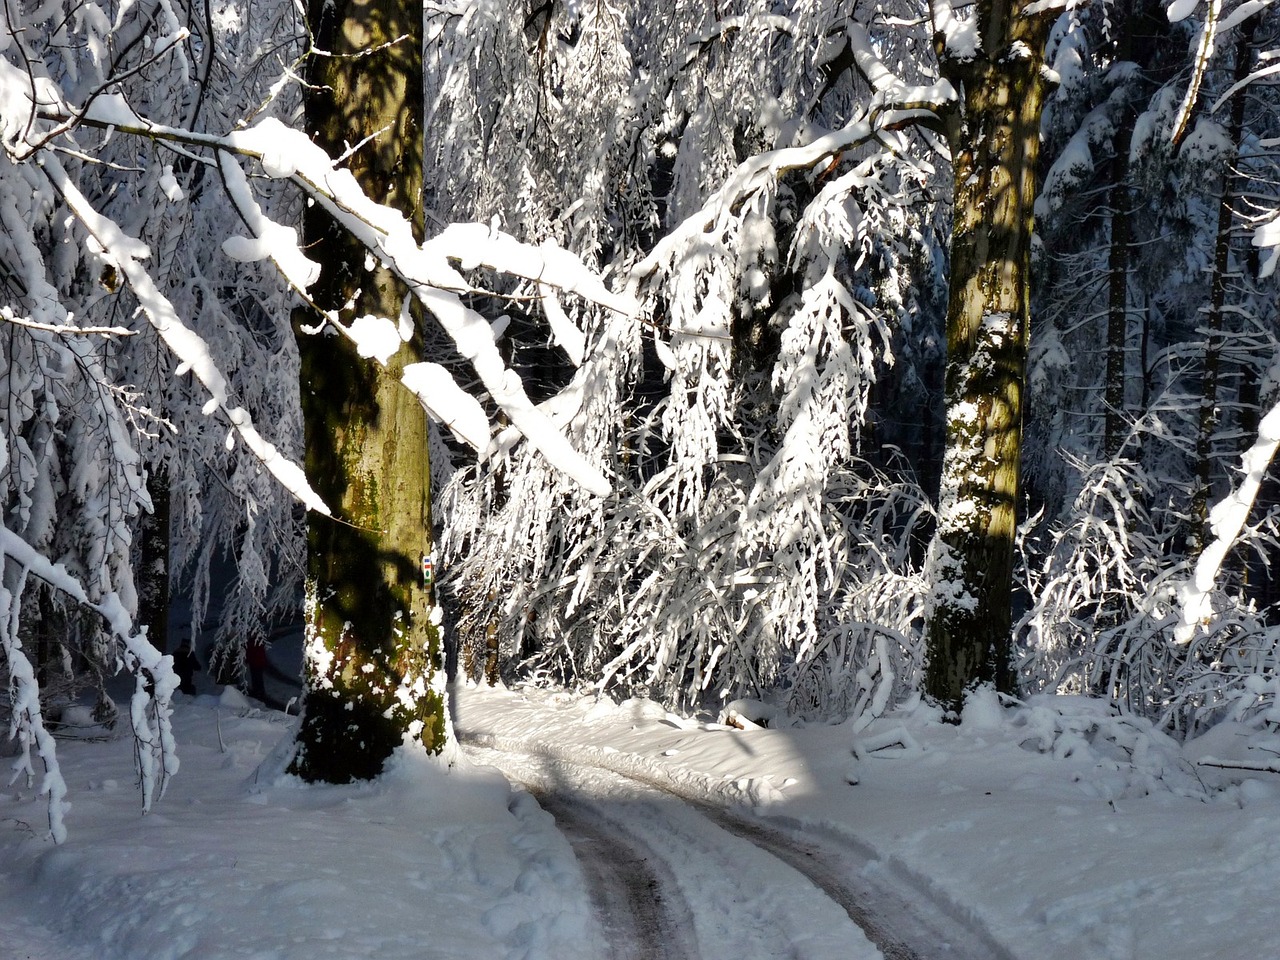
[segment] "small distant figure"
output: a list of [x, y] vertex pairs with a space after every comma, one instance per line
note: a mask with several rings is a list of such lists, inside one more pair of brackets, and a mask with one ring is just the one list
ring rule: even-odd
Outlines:
[[246, 651], [246, 661], [250, 678], [250, 695], [264, 703], [268, 702], [264, 681], [268, 660], [266, 643], [262, 638], [254, 637], [249, 640]]
[[174, 655], [174, 670], [179, 679], [179, 689], [182, 693], [194, 696], [197, 692], [195, 684], [195, 675], [201, 670], [201, 665], [196, 656], [189, 640], [184, 640]]

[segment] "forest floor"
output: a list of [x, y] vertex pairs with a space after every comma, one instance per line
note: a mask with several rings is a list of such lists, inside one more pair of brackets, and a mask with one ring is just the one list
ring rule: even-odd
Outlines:
[[0, 960], [315, 960], [477, 958], [560, 960], [819, 958], [1159, 960], [1280, 956], [1280, 928], [1270, 904], [1280, 883], [1280, 776], [1260, 773], [1245, 779], [1196, 760], [1240, 758], [1269, 744], [1240, 727], [1220, 725], [1207, 739], [1182, 747], [1091, 702], [1059, 697], [1008, 710], [980, 695], [955, 726], [922, 705], [903, 709], [860, 730], [850, 725], [761, 728], [744, 719], [677, 716], [644, 699], [620, 703], [566, 692], [464, 688], [450, 698], [461, 747], [447, 760], [401, 755], [375, 784], [309, 787], [279, 772], [294, 719], [257, 707], [233, 690], [178, 699], [173, 713], [182, 766], [151, 813], [140, 815], [130, 738], [62, 740], [58, 755], [72, 795], [66, 844], [50, 843], [43, 799], [22, 780], [0, 790]]

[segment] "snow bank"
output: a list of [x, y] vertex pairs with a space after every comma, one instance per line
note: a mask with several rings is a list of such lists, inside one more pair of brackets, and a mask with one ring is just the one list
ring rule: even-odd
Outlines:
[[307, 786], [291, 777], [270, 775], [261, 765], [278, 739], [293, 737], [292, 726], [281, 715], [248, 709], [231, 710], [212, 697], [182, 698], [174, 721], [186, 749], [182, 777], [174, 781], [163, 810], [140, 818], [130, 790], [119, 787], [131, 774], [127, 743], [68, 743], [61, 752], [78, 797], [76, 830], [68, 844], [56, 848], [21, 827], [34, 815], [30, 793], [0, 795], [0, 859], [9, 867], [0, 886], [0, 932], [12, 925], [41, 931], [51, 957], [105, 960], [215, 960], [250, 957], [276, 960], [470, 958], [596, 960], [603, 948], [572, 853], [545, 813], [495, 772], [462, 762], [451, 769], [422, 755], [398, 755], [378, 782], [343, 786]]

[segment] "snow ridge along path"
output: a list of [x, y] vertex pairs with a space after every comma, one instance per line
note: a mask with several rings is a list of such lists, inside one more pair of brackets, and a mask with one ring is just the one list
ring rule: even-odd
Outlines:
[[[727, 804], [743, 798], [723, 797], [724, 784], [665, 781], [638, 769], [622, 754], [605, 754], [598, 763], [584, 761], [580, 751], [562, 751], [551, 745], [459, 730], [457, 735], [476, 761], [494, 765], [513, 779], [525, 783], [563, 826], [572, 841], [582, 809], [592, 809], [600, 827], [625, 838], [623, 845], [639, 840], [654, 856], [666, 859], [692, 913], [701, 951], [687, 956], [711, 958], [699, 916], [700, 899], [707, 894], [686, 874], [691, 847], [733, 877], [769, 869], [758, 864], [759, 852], [791, 869], [773, 873], [800, 874], [808, 884], [791, 875], [786, 879], [803, 920], [799, 929], [782, 935], [803, 939], [821, 923], [819, 912], [835, 907], [847, 917], [834, 943], [781, 943], [794, 957], [862, 956], [861, 947], [874, 943], [888, 960], [1010, 960], [1011, 954], [980, 928], [937, 901], [900, 869], [888, 868], [865, 847], [830, 830], [806, 828], [778, 817], [769, 823]], [[689, 845], [678, 851], [664, 850], [661, 841], [647, 842], [664, 830], [646, 830], [646, 824], [670, 821], [666, 831], [678, 835], [681, 823], [691, 830]], [[734, 926], [748, 928], [768, 915], [753, 916], [734, 899], [718, 907]], [[758, 952], [765, 943], [753, 940], [754, 951], [740, 956], [782, 956], [786, 953]], [[741, 855], [742, 840], [753, 846], [757, 862]], [[606, 907], [626, 906], [613, 899]], [[584, 862], [589, 877], [596, 868]], [[780, 877], [771, 881], [776, 894]], [[675, 957], [669, 952], [648, 955]]]

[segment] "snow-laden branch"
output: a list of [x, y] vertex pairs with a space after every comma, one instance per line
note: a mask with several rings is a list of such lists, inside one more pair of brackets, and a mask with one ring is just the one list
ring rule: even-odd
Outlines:
[[[1176, 145], [1182, 140], [1194, 111], [1202, 83], [1214, 54], [1220, 16], [1221, 0], [1208, 0], [1208, 7], [1204, 21], [1200, 28], [1195, 58], [1187, 90], [1172, 128], [1171, 141]], [[1173, 0], [1166, 12], [1171, 24], [1189, 16], [1198, 4], [1198, 0]]]
[[[404, 214], [368, 199], [349, 170], [335, 168], [331, 158], [302, 133], [271, 117], [222, 137], [152, 123], [138, 116], [120, 96], [103, 96], [82, 113], [82, 123], [111, 127], [117, 131], [243, 155], [259, 161], [266, 176], [292, 182], [344, 227], [406, 285], [412, 296], [425, 306], [473, 366], [492, 398], [531, 444], [559, 469], [595, 495], [607, 495], [612, 487], [601, 471], [586, 461], [548, 417], [529, 400], [517, 375], [506, 367], [497, 348], [489, 322], [463, 302], [462, 296], [477, 292], [450, 262], [455, 261], [464, 269], [484, 265], [558, 291], [570, 293], [628, 315], [639, 311], [631, 298], [614, 294], [580, 259], [557, 247], [527, 245], [493, 228], [472, 224], [452, 227], [423, 245], [418, 243]], [[225, 250], [237, 260], [272, 259], [295, 288], [303, 293], [315, 277], [315, 266], [298, 247], [296, 232], [262, 217], [248, 219], [253, 237], [233, 239]], [[436, 415], [441, 392], [426, 385], [425, 374], [448, 375], [443, 367], [417, 368], [404, 383]], [[44, 104], [40, 116], [57, 122], [74, 113], [63, 106]], [[473, 409], [462, 418], [470, 425], [459, 434], [470, 443], [478, 441]], [[257, 209], [241, 195], [236, 198], [242, 211]], [[355, 339], [358, 331], [337, 324], [338, 330]], [[443, 393], [458, 397], [445, 386]]]
[[[497, 230], [477, 225], [464, 225], [446, 233], [442, 242], [417, 243], [409, 221], [398, 211], [368, 199], [349, 170], [335, 169], [330, 158], [304, 135], [269, 117], [248, 130], [234, 132], [226, 138], [227, 147], [258, 156], [267, 175], [294, 181], [397, 276], [443, 328], [475, 370], [491, 397], [521, 432], [551, 463], [594, 495], [607, 496], [613, 488], [600, 470], [584, 459], [548, 417], [530, 401], [518, 376], [502, 361], [488, 320], [465, 304], [460, 294], [471, 289], [463, 276], [449, 264], [454, 259], [463, 267], [482, 264], [591, 299], [607, 307], [627, 314], [638, 311], [626, 298], [613, 295], [582, 262], [567, 252], [523, 244]], [[416, 376], [406, 386], [420, 385]]]
[[[1221, 0], [1209, 0], [1205, 21], [1200, 30], [1196, 57], [1189, 86], [1174, 127], [1173, 143], [1177, 143], [1185, 132], [1209, 62], [1214, 53], [1216, 36], [1227, 33], [1253, 16], [1269, 7], [1276, 0], [1244, 0], [1224, 16], [1221, 11]], [[1277, 72], [1280, 66], [1272, 65], [1257, 70], [1222, 92], [1209, 109], [1210, 114], [1217, 111], [1239, 90]], [[1174, 0], [1167, 6], [1167, 17], [1172, 24], [1190, 16], [1199, 5], [1200, 0]]]
[[1210, 595], [1226, 555], [1237, 539], [1247, 519], [1280, 441], [1280, 404], [1276, 404], [1261, 422], [1255, 444], [1242, 455], [1241, 469], [1243, 476], [1239, 486], [1212, 508], [1209, 520], [1214, 539], [1202, 552], [1196, 563], [1193, 579], [1180, 588], [1181, 622], [1174, 633], [1177, 641], [1184, 644], [1191, 641], [1198, 626], [1208, 622], [1211, 616]]
[[1280, 72], [1280, 63], [1273, 63], [1252, 72], [1241, 80], [1233, 84], [1222, 93], [1210, 108], [1210, 113], [1215, 113], [1225, 105], [1239, 91], [1261, 80]]
[[741, 163], [700, 209], [670, 232], [630, 271], [629, 284], [634, 291], [650, 276], [672, 262], [695, 236], [720, 231], [748, 198], [790, 171], [813, 168], [846, 152], [882, 138], [888, 132], [911, 124], [936, 122], [938, 113], [958, 98], [954, 87], [944, 77], [929, 85], [911, 86], [892, 73], [876, 53], [870, 35], [864, 26], [851, 20], [844, 28], [855, 65], [876, 91], [868, 108], [844, 126], [800, 146], [786, 147], [760, 153]]
[[[1215, 33], [1220, 34], [1228, 32], [1248, 19], [1271, 5], [1276, 0], [1244, 0], [1225, 15], [1220, 14], [1220, 2], [1217, 9]], [[1176, 23], [1190, 16], [1200, 4], [1201, 0], [1171, 0], [1166, 9], [1166, 14], [1170, 23]], [[1210, 6], [1210, 15], [1214, 14], [1214, 5]]]
[[[180, 45], [190, 37], [189, 31], [183, 27], [170, 36], [158, 38], [151, 47], [151, 56], [128, 70], [112, 74], [110, 78], [90, 93], [79, 113], [73, 113], [51, 129], [44, 131], [40, 137], [35, 139], [27, 138], [14, 152], [14, 159], [20, 162], [37, 154], [55, 139], [69, 132], [82, 122], [85, 115], [90, 111], [95, 100], [107, 90], [118, 85], [129, 76], [139, 74], [168, 56], [171, 52], [182, 49]], [[38, 103], [41, 98], [35, 91], [35, 81], [29, 80], [34, 98]]]
[[0, 320], [18, 326], [63, 336], [89, 336], [93, 335], [131, 337], [136, 332], [120, 326], [91, 326], [83, 327], [72, 324], [50, 324], [19, 316], [8, 306], [2, 306], [0, 310]]
[[1280, 211], [1254, 229], [1251, 245], [1262, 248], [1269, 248], [1270, 252], [1267, 258], [1261, 265], [1258, 272], [1259, 279], [1266, 279], [1275, 271], [1277, 264], [1280, 259]]
[[843, 127], [822, 136], [803, 146], [781, 148], [759, 154], [741, 163], [718, 190], [709, 197], [700, 210], [687, 218], [659, 241], [648, 255], [631, 269], [629, 277], [630, 289], [638, 289], [649, 276], [672, 262], [694, 237], [721, 229], [746, 199], [789, 171], [812, 168], [845, 152], [879, 139], [885, 131], [912, 122], [935, 118], [937, 110], [955, 97], [954, 90], [946, 79], [926, 88], [900, 88], [912, 94], [913, 106], [888, 107], [865, 113]]
[[591, 271], [572, 253], [551, 243], [535, 246], [524, 243], [492, 226], [473, 223], [450, 224], [421, 246], [423, 256], [457, 261], [464, 271], [484, 266], [499, 272], [529, 280], [564, 293], [573, 294], [624, 315], [636, 313], [637, 306], [632, 298], [613, 293], [598, 275]]
[[[930, 0], [930, 10], [935, 35], [940, 36], [943, 49], [947, 56], [957, 60], [967, 61], [972, 60], [977, 56], [981, 48], [981, 38], [977, 22], [976, 12], [972, 11], [967, 19], [962, 19], [957, 16], [951, 0]], [[1051, 0], [1057, 4], [1061, 0]]]
[[[91, 601], [83, 585], [60, 564], [55, 564], [6, 527], [0, 525], [0, 557], [17, 565], [24, 579], [29, 573], [99, 614], [123, 645], [127, 668], [136, 676], [130, 714], [138, 749], [137, 753], [142, 783], [144, 813], [150, 809], [153, 798], [163, 794], [169, 778], [176, 774], [179, 766], [170, 720], [172, 695], [179, 682], [172, 668], [172, 658], [161, 654], [148, 640], [145, 630], [135, 631], [133, 621], [117, 594], [109, 593], [99, 602]], [[48, 795], [50, 834], [60, 844], [65, 838], [64, 816], [70, 805], [65, 799], [67, 790], [59, 769], [54, 740], [43, 724], [36, 675], [18, 637], [18, 596], [0, 586], [0, 637], [10, 673], [10, 684], [13, 697], [10, 736], [18, 739], [21, 751], [13, 764], [13, 779], [23, 775], [34, 778], [30, 747], [34, 745], [45, 768], [39, 791]]]
[[[844, 29], [856, 67], [872, 87], [876, 94], [868, 108], [868, 121], [878, 128], [896, 127], [913, 118], [900, 116], [904, 112], [922, 110], [927, 112], [915, 119], [932, 119], [934, 114], [957, 100], [957, 94], [951, 83], [944, 78], [927, 85], [910, 85], [891, 71], [876, 52], [874, 43], [866, 27], [855, 21], [849, 21]], [[962, 25], [955, 28], [956, 36], [954, 42], [966, 50], [969, 43], [978, 44], [976, 28], [972, 29], [972, 39], [966, 40], [961, 37], [961, 27], [969, 21], [956, 21]], [[946, 0], [939, 0], [949, 8]]]
[[329, 508], [310, 486], [301, 467], [284, 456], [258, 432], [248, 411], [231, 403], [229, 384], [216, 364], [204, 339], [182, 322], [172, 304], [159, 289], [140, 261], [151, 256], [146, 243], [128, 235], [113, 221], [98, 212], [71, 181], [56, 156], [45, 155], [40, 165], [53, 186], [96, 243], [101, 256], [124, 276], [148, 320], [180, 362], [177, 374], [192, 372], [211, 396], [203, 410], [207, 416], [221, 409], [248, 448], [279, 481], [309, 509], [329, 515]]

